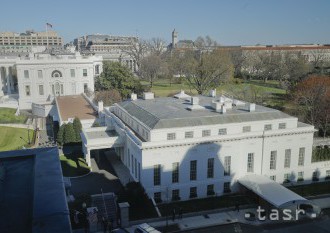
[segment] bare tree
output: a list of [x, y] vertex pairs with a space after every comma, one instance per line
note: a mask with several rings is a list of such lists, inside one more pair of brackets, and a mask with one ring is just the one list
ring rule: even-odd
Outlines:
[[153, 38], [149, 41], [148, 42], [148, 46], [151, 53], [157, 55], [157, 56], [161, 56], [164, 52], [166, 49], [166, 43], [163, 39], [159, 38]]
[[165, 67], [165, 65], [163, 61], [159, 56], [155, 54], [152, 54], [142, 58], [140, 68], [140, 74], [142, 78], [150, 82], [150, 88], [152, 88], [154, 82], [160, 74], [164, 71]]
[[242, 68], [244, 63], [246, 59], [246, 55], [243, 53], [242, 49], [238, 48], [239, 49], [234, 49], [229, 52], [234, 69], [234, 77], [241, 77], [242, 75]]

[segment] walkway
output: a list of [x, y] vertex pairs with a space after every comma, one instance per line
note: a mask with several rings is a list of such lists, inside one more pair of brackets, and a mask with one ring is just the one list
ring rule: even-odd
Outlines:
[[76, 178], [71, 178], [71, 191], [73, 195], [78, 195], [84, 193], [91, 194], [97, 194], [101, 193], [101, 187], [104, 193], [111, 192], [117, 193], [123, 188], [113, 168], [109, 162], [100, 151], [100, 155], [95, 158], [91, 158], [91, 164], [92, 172], [84, 177]]

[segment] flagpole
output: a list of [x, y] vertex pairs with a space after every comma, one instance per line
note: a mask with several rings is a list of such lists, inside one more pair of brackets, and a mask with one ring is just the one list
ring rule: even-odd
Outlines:
[[48, 23], [46, 23], [46, 31], [47, 45], [46, 50], [48, 51], [49, 44], [48, 39]]

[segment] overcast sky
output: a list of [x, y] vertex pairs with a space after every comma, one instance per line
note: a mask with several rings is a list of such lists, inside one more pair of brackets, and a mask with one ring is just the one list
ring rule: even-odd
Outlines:
[[137, 35], [142, 38], [160, 37], [170, 43], [171, 33], [174, 28], [179, 32], [179, 39], [190, 39], [195, 40], [199, 35], [204, 36], [208, 35], [223, 45], [252, 45], [257, 44], [330, 43], [330, 0], [169, 0], [165, 1], [149, 0], [43, 0], [23, 0], [9, 1], [5, 0], [1, 2], [0, 25], [0, 31], [9, 31], [22, 32], [29, 28], [38, 31], [45, 30], [46, 22], [52, 23], [53, 27], [64, 39], [66, 43], [79, 36], [96, 33], [118, 35]]

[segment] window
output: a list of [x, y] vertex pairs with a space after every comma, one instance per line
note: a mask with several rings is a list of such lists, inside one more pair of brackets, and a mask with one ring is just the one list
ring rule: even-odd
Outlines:
[[197, 178], [197, 160], [192, 160], [194, 161], [190, 161], [190, 180], [196, 180]]
[[265, 131], [270, 130], [272, 129], [272, 125], [270, 124], [266, 124], [264, 127], [264, 129]]
[[87, 77], [87, 69], [83, 69], [83, 77]]
[[319, 181], [319, 172], [318, 171], [314, 171], [312, 175], [312, 181]]
[[39, 95], [44, 95], [44, 89], [43, 85], [39, 85], [38, 87], [39, 91]]
[[285, 157], [284, 168], [290, 168], [291, 158], [291, 149], [286, 149], [285, 152]]
[[154, 199], [156, 203], [161, 203], [162, 202], [161, 197], [161, 192], [155, 192], [154, 195]]
[[189, 197], [192, 198], [196, 198], [197, 196], [197, 187], [190, 187], [190, 193]]
[[304, 178], [304, 172], [302, 171], [300, 172], [298, 172], [298, 177], [297, 182], [303, 181], [304, 180], [303, 176]]
[[30, 86], [28, 85], [26, 85], [25, 88], [25, 92], [26, 96], [30, 96], [31, 94], [30, 90]]
[[98, 75], [99, 73], [99, 65], [96, 65], [95, 68], [95, 74]]
[[225, 156], [224, 161], [224, 176], [229, 176], [231, 171], [230, 172], [231, 168], [231, 156]]
[[172, 201], [176, 201], [180, 200], [179, 191], [179, 189], [174, 189], [176, 190], [172, 190]]
[[167, 136], [167, 140], [175, 140], [176, 138], [176, 134], [174, 133], [168, 133]]
[[326, 170], [326, 177], [330, 177], [330, 170]]
[[254, 153], [248, 153], [247, 168], [247, 172], [254, 172]]
[[130, 151], [129, 148], [127, 152], [128, 156], [128, 168], [130, 168], [130, 156], [129, 158], [130, 154]]
[[251, 126], [243, 126], [243, 133], [246, 132], [250, 132], [251, 130]]
[[159, 164], [155, 165], [154, 166], [154, 185], [156, 186], [161, 184], [161, 165]]
[[271, 151], [270, 162], [270, 169], [274, 170], [275, 168], [276, 170], [276, 163], [277, 151]]
[[193, 138], [194, 133], [193, 135], [194, 132], [192, 131], [187, 131], [186, 133], [185, 131], [185, 138]]
[[28, 70], [24, 70], [24, 76], [25, 78], [29, 78], [29, 71]]
[[62, 77], [62, 73], [60, 71], [56, 70], [54, 71], [53, 71], [51, 76], [54, 78], [57, 78]]
[[43, 78], [43, 75], [42, 70], [38, 70], [38, 78]]
[[273, 175], [269, 177], [271, 178], [270, 179], [274, 181], [276, 181], [276, 177], [277, 176]]
[[285, 129], [286, 127], [286, 123], [279, 123], [279, 129]]
[[282, 182], [286, 183], [289, 183], [290, 181], [290, 173], [285, 173], [284, 176], [284, 181]]
[[230, 193], [231, 191], [230, 186], [230, 182], [225, 182], [223, 188], [224, 188], [223, 191], [225, 193]]
[[298, 162], [298, 166], [303, 166], [304, 164], [305, 150], [305, 148], [299, 148], [299, 155]]
[[207, 185], [207, 196], [214, 195], [215, 194], [214, 190], [214, 186], [212, 183], [211, 185]]
[[177, 162], [173, 163], [172, 164], [172, 183], [178, 183], [179, 181], [179, 163]]
[[60, 86], [61, 95], [65, 94], [64, 93], [64, 87], [62, 83]]
[[75, 69], [70, 69], [70, 73], [71, 77], [75, 77]]
[[134, 165], [135, 171], [135, 178], [137, 178], [137, 159], [135, 157], [135, 161], [134, 159], [135, 163]]
[[206, 137], [211, 135], [211, 130], [203, 130], [202, 133], [202, 137]]
[[226, 135], [227, 133], [227, 129], [225, 128], [221, 128], [223, 129], [219, 129], [218, 134], [219, 135]]
[[208, 158], [207, 171], [207, 178], [213, 178], [214, 176], [214, 158], [210, 158], [209, 160]]

